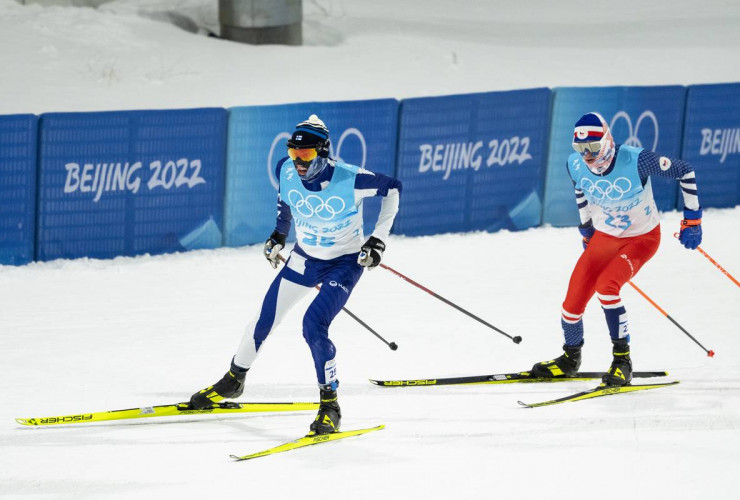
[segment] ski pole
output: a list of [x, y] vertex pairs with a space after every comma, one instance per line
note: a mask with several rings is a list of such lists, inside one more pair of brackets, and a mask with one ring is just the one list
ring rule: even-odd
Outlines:
[[708, 357], [714, 357], [714, 350], [708, 350], [695, 338], [656, 303], [631, 281], [627, 282], [641, 295], [651, 304], [657, 309], [668, 319], [690, 338], [706, 352]]
[[[724, 274], [735, 284], [740, 288], [740, 282], [736, 279], [726, 270], [717, 262], [710, 256], [699, 246], [697, 246], [697, 250], [704, 256]], [[678, 238], [680, 233], [674, 233], [674, 237]]]
[[[372, 328], [358, 317], [346, 308], [346, 307], [342, 307], [342, 310], [355, 320], [388, 346], [391, 350], [395, 351], [399, 348], [395, 342], [389, 342], [385, 339]], [[279, 255], [279, 259], [284, 263], [286, 263], [286, 261], [282, 255]], [[316, 285], [315, 288], [320, 291], [321, 290], [320, 286]]]
[[497, 332], [511, 339], [514, 343], [519, 344], [522, 340], [522, 336], [511, 336], [505, 332], [487, 322], [452, 302], [427, 288], [392, 268], [380, 262], [379, 266], [389, 271], [402, 279], [426, 292], [445, 303]]

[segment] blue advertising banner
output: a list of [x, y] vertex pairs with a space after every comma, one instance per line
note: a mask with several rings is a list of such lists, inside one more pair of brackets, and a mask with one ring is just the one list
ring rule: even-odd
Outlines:
[[[398, 119], [398, 101], [391, 99], [364, 101], [330, 102], [230, 108], [229, 115], [227, 178], [225, 216], [225, 246], [239, 246], [264, 242], [274, 229], [277, 211], [277, 182], [274, 171], [278, 161], [287, 155], [286, 144], [297, 124], [307, 119], [312, 114], [317, 114], [330, 131], [331, 156], [378, 173], [394, 175]], [[380, 207], [380, 199], [374, 198], [364, 200], [364, 234], [371, 235]]]
[[34, 256], [36, 185], [38, 118], [34, 115], [0, 115], [0, 265], [21, 265], [32, 261]]
[[402, 102], [398, 160], [398, 176], [404, 185], [400, 208], [395, 225], [395, 232], [408, 235], [420, 235], [477, 230], [522, 229], [539, 225], [541, 214], [542, 180], [544, 176], [551, 95], [550, 89], [542, 89], [407, 99]]
[[86, 257], [107, 258], [123, 255], [156, 254], [193, 249], [219, 247], [222, 242], [222, 231], [227, 111], [219, 108], [202, 109], [81, 113], [54, 113], [42, 115], [41, 122], [37, 248], [37, 260]]
[[[591, 111], [599, 112], [609, 124], [616, 143], [640, 147], [674, 158], [680, 157], [686, 88], [681, 86], [652, 87], [554, 88], [554, 96], [543, 215], [543, 222], [558, 226], [574, 226], [580, 223], [572, 184], [566, 169], [567, 158], [573, 151], [571, 144], [574, 124], [584, 114]], [[651, 182], [657, 206], [661, 210], [675, 210], [679, 183], [672, 179], [652, 177]]]
[[702, 207], [728, 207], [740, 204], [740, 83], [715, 85], [699, 85], [689, 87], [687, 102], [685, 134], [683, 145], [683, 158], [693, 164], [696, 171], [699, 199]]

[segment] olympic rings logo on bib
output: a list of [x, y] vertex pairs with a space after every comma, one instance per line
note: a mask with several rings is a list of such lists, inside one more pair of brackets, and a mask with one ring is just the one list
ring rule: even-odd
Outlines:
[[632, 186], [631, 182], [628, 178], [622, 177], [618, 177], [613, 183], [608, 180], [602, 179], [596, 181], [595, 183], [589, 179], [585, 178], [581, 180], [581, 189], [589, 194], [596, 200], [608, 199], [612, 201], [621, 200], [625, 194], [629, 192]]
[[288, 200], [291, 206], [295, 208], [300, 215], [307, 218], [315, 216], [321, 220], [328, 221], [335, 219], [340, 214], [344, 211], [346, 205], [343, 199], [337, 196], [332, 196], [325, 200], [318, 196], [312, 194], [305, 197], [297, 190], [291, 190], [288, 194]]

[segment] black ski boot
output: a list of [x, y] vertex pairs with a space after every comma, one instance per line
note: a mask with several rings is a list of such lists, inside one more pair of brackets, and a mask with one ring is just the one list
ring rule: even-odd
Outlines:
[[320, 405], [317, 416], [311, 425], [309, 435], [324, 434], [328, 434], [339, 431], [341, 418], [341, 411], [338, 403], [338, 399], [336, 389], [336, 384], [329, 384], [324, 386], [320, 386]]
[[607, 372], [602, 378], [602, 382], [609, 386], [621, 386], [628, 385], [632, 379], [632, 364], [630, 356], [630, 351], [629, 342], [622, 340], [617, 341], [613, 341], [613, 360], [611, 365]]
[[562, 378], [575, 376], [581, 364], [581, 351], [583, 344], [582, 342], [579, 346], [573, 346], [563, 345], [564, 354], [553, 360], [536, 363], [530, 371], [531, 376], [537, 378]]
[[224, 377], [215, 384], [204, 389], [192, 395], [189, 406], [193, 409], [203, 409], [211, 406], [225, 399], [236, 398], [243, 393], [246, 374], [248, 370], [237, 366], [232, 359], [230, 371], [225, 374]]

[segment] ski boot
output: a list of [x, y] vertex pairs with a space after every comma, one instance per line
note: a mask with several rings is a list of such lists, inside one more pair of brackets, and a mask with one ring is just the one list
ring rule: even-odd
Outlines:
[[583, 344], [582, 342], [579, 346], [573, 346], [563, 345], [564, 354], [553, 360], [536, 363], [529, 372], [532, 378], [563, 378], [575, 376], [581, 364], [581, 351]]
[[628, 385], [632, 379], [632, 363], [630, 357], [630, 351], [629, 342], [622, 340], [617, 341], [613, 341], [613, 360], [611, 365], [607, 372], [602, 378], [602, 382], [608, 386], [621, 386]]
[[310, 428], [309, 436], [319, 434], [328, 434], [338, 432], [340, 427], [341, 415], [336, 389], [337, 385], [336, 382], [332, 384], [320, 385], [320, 406], [316, 417]]
[[241, 368], [234, 364], [232, 359], [230, 371], [225, 374], [222, 379], [215, 384], [204, 389], [192, 395], [189, 406], [193, 409], [203, 409], [211, 406], [225, 399], [236, 398], [242, 394], [244, 389], [244, 383], [248, 369]]

